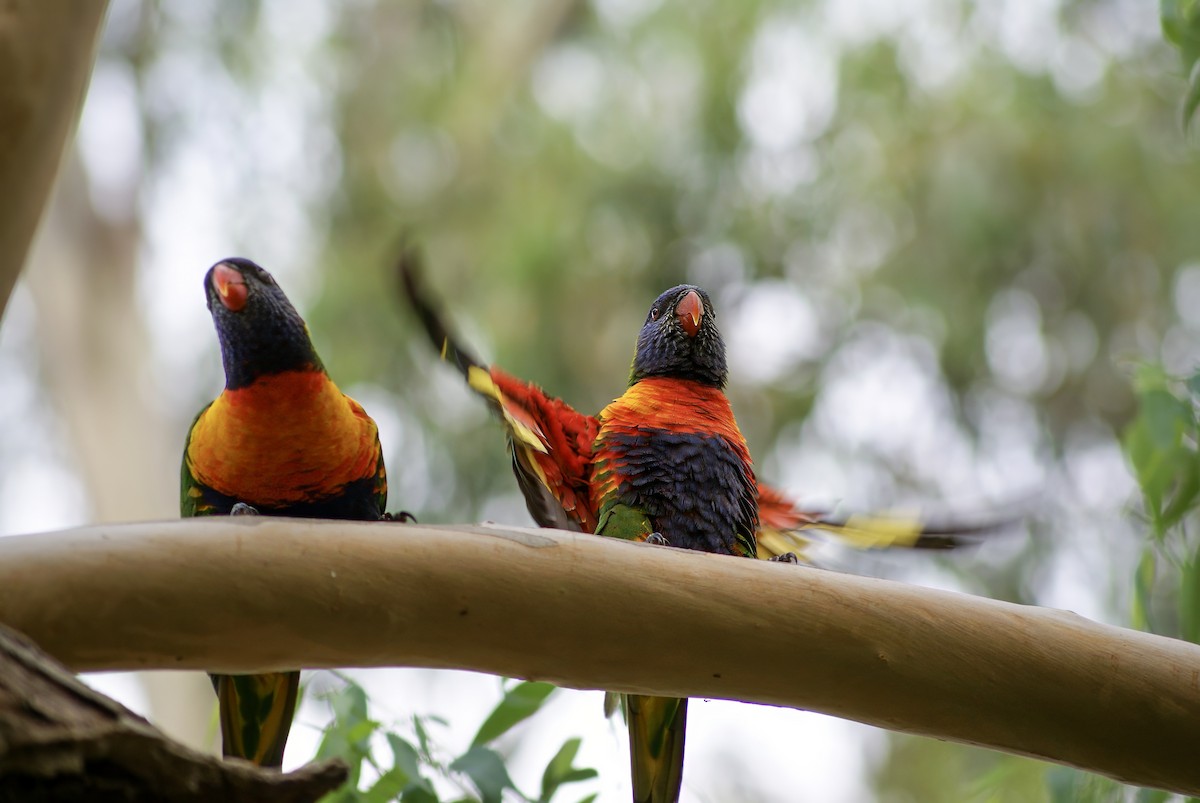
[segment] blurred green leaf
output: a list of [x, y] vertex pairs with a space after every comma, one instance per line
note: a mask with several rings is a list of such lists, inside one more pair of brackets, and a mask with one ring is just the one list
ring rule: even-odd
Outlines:
[[1074, 791], [1076, 779], [1076, 771], [1063, 767], [1055, 766], [1046, 771], [1046, 785], [1051, 803], [1073, 803], [1077, 799], [1074, 795]]
[[1043, 798], [1047, 783], [1045, 767], [1011, 756], [1007, 756], [997, 761], [989, 768], [975, 776], [963, 796], [964, 800], [993, 803], [1005, 803]]
[[469, 777], [481, 795], [482, 803], [500, 803], [503, 790], [507, 788], [514, 788], [502, 758], [494, 751], [482, 745], [473, 745], [468, 751], [454, 760], [449, 766], [451, 770], [463, 773]]
[[1195, 420], [1190, 406], [1166, 390], [1154, 390], [1142, 395], [1139, 416], [1145, 420], [1154, 446], [1160, 450], [1170, 450], [1179, 444], [1184, 433]]
[[327, 694], [324, 698], [331, 707], [334, 721], [343, 727], [347, 729], [367, 719], [367, 700], [364, 690], [355, 683], [347, 683], [341, 687]]
[[388, 733], [386, 737], [393, 754], [394, 767], [402, 772], [408, 780], [414, 780], [420, 777], [419, 757], [415, 748], [408, 742], [395, 733]]
[[1195, 0], [1160, 0], [1160, 16], [1164, 35], [1179, 50], [1184, 69], [1188, 74], [1188, 85], [1181, 111], [1182, 122], [1185, 128], [1189, 125], [1197, 107], [1200, 103], [1200, 38], [1200, 3]]
[[1139, 397], [1154, 391], [1165, 390], [1170, 386], [1171, 378], [1160, 364], [1149, 362], [1139, 362], [1133, 365], [1132, 384]]
[[386, 803], [400, 796], [407, 784], [407, 779], [402, 771], [395, 769], [382, 773], [370, 788], [361, 794], [361, 800], [365, 803]]
[[380, 723], [369, 719], [365, 719], [360, 721], [352, 723], [345, 733], [346, 739], [352, 744], [360, 748], [365, 748], [374, 732], [380, 727]]
[[319, 759], [338, 757], [347, 763], [350, 769], [349, 780], [345, 786], [323, 800], [347, 803], [359, 800], [357, 789], [362, 769], [362, 763], [370, 757], [369, 743], [372, 735], [381, 726], [368, 718], [367, 698], [365, 692], [360, 686], [344, 676], [340, 676], [345, 685], [324, 696], [333, 711], [333, 718], [325, 730], [315, 757]]
[[1160, 0], [1160, 18], [1165, 37], [1180, 50], [1185, 68], [1189, 69], [1200, 57], [1200, 2], [1196, 0]]
[[1175, 471], [1173, 492], [1169, 501], [1162, 511], [1158, 525], [1161, 530], [1165, 531], [1175, 526], [1189, 513], [1195, 508], [1198, 495], [1200, 495], [1200, 463], [1195, 452], [1189, 450], [1179, 450], [1173, 456], [1171, 464]]
[[431, 745], [426, 722], [433, 722], [443, 726], [447, 726], [447, 721], [443, 718], [431, 715], [413, 715], [412, 720], [414, 731], [417, 738], [419, 753], [421, 757], [428, 761], [432, 761]]
[[547, 765], [543, 774], [539, 803], [548, 803], [560, 787], [564, 784], [587, 780], [598, 776], [597, 770], [588, 768], [577, 768], [572, 766], [582, 741], [576, 737], [566, 741]]
[[1200, 491], [1200, 462], [1196, 450], [1196, 428], [1195, 407], [1190, 399], [1181, 399], [1167, 389], [1167, 379], [1148, 368], [1139, 372], [1136, 382], [1140, 389], [1138, 415], [1127, 428], [1123, 440], [1124, 450], [1134, 470], [1156, 536], [1160, 539], [1195, 507]]
[[418, 801], [437, 800], [437, 796], [430, 780], [422, 775], [420, 765], [421, 758], [416, 748], [406, 740], [394, 733], [388, 733], [386, 738], [393, 755], [394, 771], [400, 774], [405, 782], [403, 786], [403, 800], [413, 800]]
[[1152, 598], [1151, 594], [1156, 573], [1156, 555], [1152, 546], [1148, 545], [1143, 549], [1142, 555], [1134, 575], [1134, 598], [1132, 602], [1131, 621], [1134, 627], [1149, 632], [1155, 632], [1153, 626], [1151, 615]]
[[1171, 796], [1168, 792], [1152, 789], [1140, 788], [1135, 797], [1135, 803], [1166, 803]]
[[501, 701], [483, 723], [472, 741], [473, 747], [489, 743], [535, 713], [557, 688], [552, 684], [542, 682], [524, 681], [508, 690]]
[[1194, 643], [1200, 643], [1200, 551], [1192, 555], [1191, 559], [1185, 562], [1181, 568], [1181, 577], [1179, 605], [1181, 637]]
[[1108, 778], [1065, 767], [1054, 767], [1046, 772], [1047, 784], [1051, 803], [1079, 803], [1084, 800], [1090, 803], [1120, 803], [1126, 799], [1126, 788]]
[[435, 792], [430, 788], [420, 786], [416, 787], [410, 786], [404, 792], [401, 797], [402, 803], [439, 803], [439, 799]]
[[1197, 108], [1200, 104], [1200, 62], [1196, 62], [1190, 73], [1186, 90], [1180, 112], [1181, 122], [1186, 131], [1189, 127]]
[[606, 719], [610, 719], [620, 710], [623, 718], [625, 715], [622, 705], [624, 698], [620, 694], [612, 692], [606, 691], [604, 696], [603, 707], [603, 714]]
[[1123, 447], [1132, 467], [1143, 496], [1144, 504], [1153, 523], [1157, 524], [1161, 517], [1163, 494], [1169, 476], [1162, 471], [1163, 458], [1160, 450], [1156, 449], [1147, 422], [1140, 416], [1126, 429], [1123, 440]]

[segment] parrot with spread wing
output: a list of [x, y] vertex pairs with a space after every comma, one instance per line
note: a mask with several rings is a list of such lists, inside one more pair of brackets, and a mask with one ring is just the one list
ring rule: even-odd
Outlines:
[[[539, 526], [596, 534], [600, 511], [594, 506], [593, 481], [601, 419], [580, 413], [561, 400], [495, 366], [484, 365], [453, 337], [449, 327], [425, 293], [419, 279], [419, 258], [414, 250], [406, 250], [400, 261], [401, 277], [407, 298], [441, 357], [455, 366], [473, 390], [486, 400], [504, 424], [512, 456], [513, 470], [532, 517]], [[757, 558], [789, 560], [788, 554], [803, 558], [812, 541], [805, 534], [823, 531], [859, 549], [886, 548], [951, 549], [970, 542], [974, 536], [1004, 527], [1009, 521], [971, 523], [953, 522], [938, 527], [909, 518], [854, 514], [843, 519], [801, 508], [782, 491], [757, 482], [758, 528], [754, 536]], [[674, 409], [695, 427], [706, 427], [704, 409], [677, 405]], [[624, 398], [638, 398], [633, 381]], [[720, 403], [729, 405], [722, 392], [718, 394]]]
[[[667, 290], [652, 303], [639, 334], [627, 390], [596, 416], [583, 415], [535, 386], [481, 363], [457, 342], [420, 287], [416, 253], [410, 250], [401, 258], [401, 275], [407, 297], [443, 359], [453, 364], [502, 419], [508, 435], [514, 471], [531, 515], [539, 525], [734, 556], [798, 562], [809, 542], [803, 533], [815, 529], [828, 531], [859, 547], [951, 548], [962, 542], [962, 536], [993, 527], [934, 529], [909, 520], [865, 517], [837, 521], [804, 511], [779, 491], [757, 482], [747, 445], [723, 390], [727, 375], [725, 349], [708, 295], [699, 287], [684, 284]], [[634, 803], [672, 803], [678, 799], [682, 780], [687, 699], [620, 695], [630, 734]]]
[[[204, 289], [220, 344], [226, 384], [220, 395], [197, 415], [187, 435], [181, 470], [181, 513], [182, 517], [251, 514], [374, 521], [384, 518], [388, 484], [376, 425], [359, 404], [341, 392], [329, 377], [310, 340], [307, 327], [271, 274], [250, 260], [233, 257], [217, 263], [205, 274]], [[224, 755], [243, 758], [263, 766], [280, 767], [297, 700], [300, 672], [293, 671], [254, 675], [211, 675], [219, 703]]]

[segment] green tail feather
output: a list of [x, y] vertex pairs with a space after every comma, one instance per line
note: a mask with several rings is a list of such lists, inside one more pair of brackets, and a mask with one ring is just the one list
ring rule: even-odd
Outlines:
[[684, 757], [687, 699], [624, 695], [624, 704], [629, 730], [634, 803], [677, 803], [680, 794]]
[[223, 748], [225, 757], [238, 757], [265, 767], [281, 767], [285, 746], [296, 708], [300, 676], [299, 671], [258, 675], [210, 675], [218, 695]]

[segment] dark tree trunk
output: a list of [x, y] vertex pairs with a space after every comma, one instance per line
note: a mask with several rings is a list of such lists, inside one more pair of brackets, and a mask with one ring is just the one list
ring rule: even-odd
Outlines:
[[68, 671], [21, 635], [0, 625], [0, 803], [40, 803], [48, 801], [199, 803], [203, 801], [301, 803], [313, 801], [347, 781], [347, 768], [338, 760], [314, 763], [287, 775], [239, 761], [225, 761], [191, 750], [170, 740], [138, 715], [82, 684]]

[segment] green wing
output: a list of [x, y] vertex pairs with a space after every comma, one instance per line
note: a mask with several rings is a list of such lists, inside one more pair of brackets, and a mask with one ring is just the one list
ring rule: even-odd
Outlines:
[[610, 502], [602, 505], [595, 534], [629, 540], [644, 541], [653, 531], [653, 526], [648, 516], [642, 511], [619, 502]]
[[195, 477], [189, 469], [187, 457], [193, 431], [200, 418], [211, 406], [211, 402], [197, 414], [189, 428], [187, 437], [185, 441], [181, 464], [180, 512], [183, 518], [205, 515], [211, 515], [215, 512], [210, 504], [205, 501], [204, 496], [205, 487]]
[[381, 517], [386, 510], [388, 490], [387, 477], [381, 442], [376, 432], [375, 443], [375, 449], [377, 461], [377, 468], [374, 477], [374, 495], [379, 513]]

